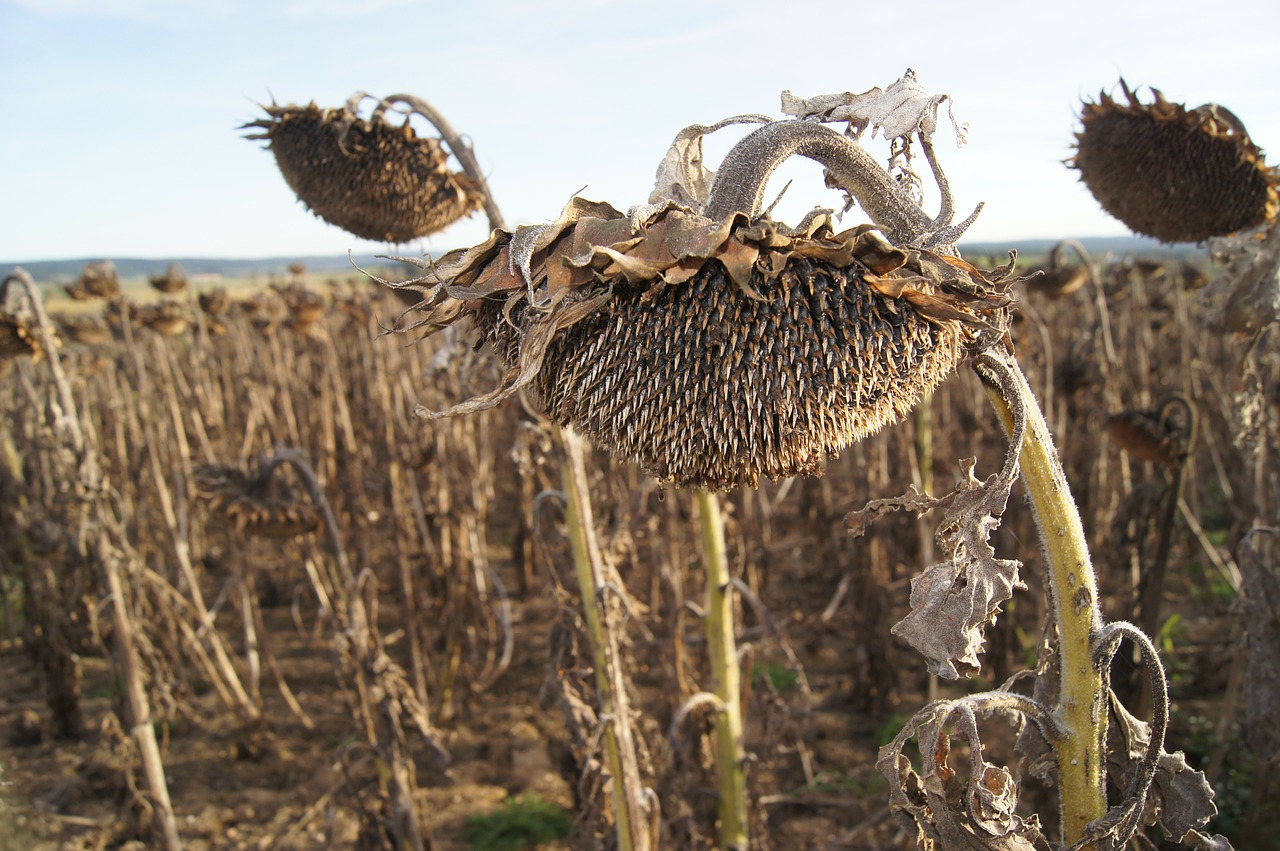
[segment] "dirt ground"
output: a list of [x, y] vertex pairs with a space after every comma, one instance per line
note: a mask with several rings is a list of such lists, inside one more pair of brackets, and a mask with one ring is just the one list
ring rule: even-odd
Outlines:
[[[274, 648], [286, 678], [315, 727], [308, 731], [264, 678], [265, 724], [246, 727], [223, 710], [213, 692], [193, 697], [190, 715], [158, 729], [180, 832], [188, 850], [356, 847], [359, 827], [343, 769], [362, 759], [352, 743], [352, 714], [340, 695], [327, 647], [297, 634], [286, 608], [266, 610]], [[7, 739], [0, 753], [0, 850], [140, 848], [127, 840], [141, 814], [130, 808], [125, 747], [111, 711], [116, 694], [106, 658], [82, 656], [87, 734], [80, 741], [52, 739], [39, 674], [19, 643], [0, 646], [0, 682], [4, 682], [0, 727]], [[534, 794], [567, 808], [573, 807], [572, 771], [558, 710], [548, 705], [544, 687], [548, 677], [547, 636], [560, 614], [550, 595], [536, 593], [515, 603], [516, 643], [512, 665], [491, 690], [470, 697], [465, 712], [441, 724], [451, 760], [442, 768], [424, 745], [418, 757], [419, 805], [424, 827], [437, 851], [471, 848], [459, 835], [467, 817], [497, 810], [508, 797]], [[764, 798], [776, 848], [817, 847], [867, 821], [860, 833], [875, 832], [888, 814], [879, 793], [884, 783], [874, 770], [876, 723], [846, 711], [850, 696], [841, 688], [843, 655], [829, 644], [811, 656], [806, 672], [815, 696], [802, 722], [808, 762], [823, 768], [817, 783], [807, 785], [802, 771], [760, 779], [765, 786], [790, 785], [793, 791]], [[642, 670], [635, 672], [640, 691], [660, 691], [664, 683]], [[566, 840], [538, 847], [569, 848]]]

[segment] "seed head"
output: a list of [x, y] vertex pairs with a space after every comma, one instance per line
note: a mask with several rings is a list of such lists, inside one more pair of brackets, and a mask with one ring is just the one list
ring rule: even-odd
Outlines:
[[483, 196], [469, 176], [448, 170], [449, 155], [436, 137], [418, 137], [408, 122], [393, 125], [381, 112], [366, 120], [358, 116], [353, 105], [324, 110], [312, 103], [307, 106], [262, 106], [268, 117], [243, 126], [263, 130], [246, 138], [266, 140], [286, 181], [303, 203], [322, 219], [363, 238], [401, 244], [436, 232], [482, 207]]
[[449, 415], [489, 407], [523, 387], [555, 422], [573, 427], [622, 459], [637, 461], [650, 476], [678, 485], [726, 489], [784, 477], [820, 473], [826, 456], [900, 418], [955, 368], [969, 344], [1004, 327], [1006, 297], [980, 272], [960, 259], [892, 247], [869, 225], [834, 233], [828, 216], [817, 216], [796, 232], [765, 218], [752, 223], [738, 213], [720, 223], [672, 204], [636, 221], [608, 206], [575, 199], [555, 224], [495, 235], [433, 273], [438, 281], [423, 303], [424, 317], [412, 326], [434, 331], [467, 316], [511, 369], [502, 388], [440, 414]]
[[247, 472], [237, 467], [218, 464], [204, 464], [195, 468], [193, 476], [198, 496], [207, 502], [212, 512], [224, 524], [240, 534], [263, 537], [286, 538], [309, 533], [317, 529], [321, 521], [321, 512], [312, 502], [299, 500], [280, 478], [272, 475], [279, 466], [268, 459], [256, 471]]
[[1121, 81], [1125, 102], [1118, 102], [1103, 91], [1097, 103], [1084, 103], [1075, 156], [1070, 161], [1101, 206], [1135, 232], [1167, 242], [1197, 242], [1275, 221], [1280, 211], [1280, 174], [1265, 165], [1262, 151], [1253, 144], [1240, 121], [1224, 107], [1208, 104], [1193, 109], [1168, 101], [1160, 91], [1152, 89], [1153, 103], [1145, 104]]
[[121, 292], [119, 275], [113, 262], [108, 260], [87, 263], [75, 284], [64, 287], [70, 297], [76, 300], [88, 300], [96, 297], [110, 299], [118, 297]]
[[170, 294], [180, 292], [186, 288], [189, 280], [186, 271], [180, 264], [175, 262], [170, 264], [164, 274], [151, 276], [149, 280], [151, 286], [159, 292]]
[[28, 323], [18, 316], [0, 309], [0, 362], [30, 355], [39, 355], [42, 351], [39, 341]]

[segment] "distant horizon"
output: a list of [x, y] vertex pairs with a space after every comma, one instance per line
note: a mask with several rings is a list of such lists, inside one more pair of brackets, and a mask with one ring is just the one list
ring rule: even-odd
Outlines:
[[[281, 253], [242, 256], [217, 254], [197, 255], [87, 255], [17, 260], [0, 260], [0, 269], [6, 274], [18, 267], [41, 266], [108, 261], [115, 263], [141, 263], [202, 262], [241, 263], [303, 262], [318, 260], [346, 260], [347, 251], [330, 253]], [[1074, 240], [1086, 245], [1104, 243], [1119, 245], [1132, 244], [1146, 250], [1159, 253], [1185, 253], [1208, 249], [1194, 243], [1163, 243], [1148, 237], [1132, 234], [1111, 235], [1042, 237], [1029, 237], [1007, 240], [990, 240], [960, 241], [957, 247], [963, 252], [987, 252], [1005, 247], [1023, 248], [1029, 245], [1042, 245], [1051, 246], [1063, 241]], [[352, 259], [371, 258], [379, 259], [381, 255], [408, 256], [438, 256], [466, 245], [444, 247], [434, 252], [417, 252], [400, 248], [390, 248], [384, 251], [364, 250], [358, 252], [351, 250]]]

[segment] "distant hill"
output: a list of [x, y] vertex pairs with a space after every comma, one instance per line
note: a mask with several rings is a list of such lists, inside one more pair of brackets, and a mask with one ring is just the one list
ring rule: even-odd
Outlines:
[[[24, 267], [37, 281], [56, 283], [70, 281], [77, 277], [87, 263], [96, 260], [111, 259], [122, 278], [148, 277], [162, 274], [172, 261], [180, 263], [189, 275], [219, 274], [225, 277], [284, 274], [291, 264], [300, 262], [312, 273], [343, 275], [354, 272], [348, 256], [299, 256], [249, 259], [203, 258], [107, 258], [100, 257], [50, 261], [33, 261], [0, 265], [0, 274], [16, 266]], [[1131, 236], [1082, 238], [1078, 240], [1095, 259], [1101, 260], [1108, 254], [1183, 256], [1203, 252], [1203, 248], [1193, 244], [1168, 245], [1150, 239]], [[1051, 249], [1059, 240], [1036, 239], [1001, 242], [961, 243], [960, 250], [966, 257], [987, 256], [1003, 257], [1011, 248], [1023, 255], [1041, 254]], [[354, 255], [355, 262], [363, 268], [386, 267], [389, 263], [371, 254]]]
[[47, 261], [35, 261], [0, 264], [0, 274], [6, 274], [13, 268], [22, 267], [38, 282], [60, 283], [74, 280], [89, 262], [110, 259], [122, 278], [148, 277], [163, 274], [170, 264], [177, 261], [190, 276], [217, 274], [226, 277], [264, 276], [287, 273], [289, 266], [301, 262], [311, 274], [332, 272], [336, 277], [356, 273], [351, 261], [366, 269], [387, 267], [390, 263], [371, 254], [351, 256], [301, 256], [249, 259], [207, 258], [132, 258], [100, 257]]
[[[1150, 238], [1129, 235], [1127, 236], [1078, 238], [1077, 240], [1096, 261], [1102, 261], [1108, 254], [1117, 255], [1180, 257], [1202, 254], [1207, 250], [1197, 243], [1166, 244]], [[1004, 242], [960, 243], [959, 248], [964, 256], [992, 255], [1003, 256], [1011, 249], [1016, 249], [1020, 255], [1042, 254], [1052, 249], [1060, 240], [1052, 239], [1033, 239]]]

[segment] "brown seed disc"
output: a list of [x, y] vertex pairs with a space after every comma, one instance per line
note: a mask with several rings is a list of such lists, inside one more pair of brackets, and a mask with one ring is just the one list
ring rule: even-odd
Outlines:
[[[573, 427], [621, 458], [637, 461], [650, 476], [679, 485], [724, 489], [756, 484], [761, 475], [771, 479], [820, 473], [826, 456], [900, 418], [953, 370], [961, 354], [956, 328], [924, 319], [908, 301], [884, 296], [866, 284], [858, 267], [843, 268], [793, 255], [784, 271], [769, 281], [757, 271], [750, 283], [765, 299], [754, 300], [732, 282], [720, 262], [708, 262], [691, 280], [646, 294], [649, 287], [615, 280], [613, 298], [595, 313], [562, 332], [551, 345], [532, 387], [542, 408], [557, 422]], [[532, 311], [520, 303], [505, 322], [501, 301], [488, 301], [481, 308], [476, 321], [509, 364], [517, 365], [523, 325]]]
[[447, 167], [448, 155], [437, 138], [417, 136], [410, 125], [393, 125], [380, 117], [364, 120], [345, 109], [322, 109], [313, 104], [307, 106], [265, 107], [270, 118], [249, 126], [262, 126], [281, 173], [300, 200], [319, 217], [355, 235], [372, 240], [401, 243], [432, 234], [480, 208], [484, 199], [472, 180], [464, 174], [451, 172]]
[[1135, 232], [1167, 242], [1197, 242], [1256, 226], [1275, 219], [1280, 205], [1276, 173], [1265, 165], [1262, 155], [1232, 115], [1212, 105], [1190, 109], [1167, 101], [1157, 91], [1155, 103], [1143, 104], [1127, 90], [1129, 104], [1120, 104], [1104, 94], [1098, 103], [1085, 103], [1081, 119], [1084, 128], [1077, 134], [1077, 151], [1072, 162], [1101, 206]]

